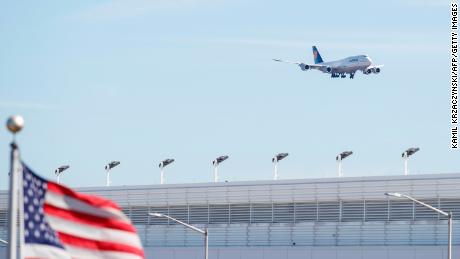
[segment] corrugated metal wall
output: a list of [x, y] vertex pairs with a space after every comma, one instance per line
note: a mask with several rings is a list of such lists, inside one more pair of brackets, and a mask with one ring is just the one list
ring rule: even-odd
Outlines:
[[[437, 214], [410, 201], [395, 198], [389, 199], [383, 194], [387, 192], [399, 192], [411, 195], [434, 206], [454, 213], [454, 219], [460, 218], [460, 174], [440, 174], [432, 175], [340, 178], [242, 182], [119, 187], [81, 188], [80, 191], [97, 194], [117, 201], [136, 226], [145, 246], [202, 246], [202, 237], [168, 220], [149, 217], [147, 212], [160, 212], [192, 224], [210, 228], [210, 246], [356, 246], [379, 245], [441, 245], [447, 242], [446, 220]], [[6, 237], [6, 192], [1, 192], [0, 197], [0, 237]], [[454, 228], [454, 244], [460, 244], [460, 229], [455, 219]]]

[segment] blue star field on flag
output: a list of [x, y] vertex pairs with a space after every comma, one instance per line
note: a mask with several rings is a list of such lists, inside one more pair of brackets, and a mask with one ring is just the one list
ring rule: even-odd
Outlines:
[[47, 190], [47, 181], [33, 173], [30, 169], [23, 165], [24, 171], [23, 177], [24, 205], [24, 235], [26, 244], [37, 244], [48, 245], [56, 247], [63, 248], [62, 244], [60, 242], [56, 232], [50, 228], [49, 224], [46, 219], [44, 212], [45, 195]]

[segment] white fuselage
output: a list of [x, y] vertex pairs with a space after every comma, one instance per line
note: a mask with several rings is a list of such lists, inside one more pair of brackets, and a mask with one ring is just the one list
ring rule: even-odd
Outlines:
[[[340, 60], [328, 62], [319, 63], [318, 65], [326, 66], [319, 69], [321, 71], [325, 73], [343, 74], [344, 73], [354, 73], [358, 70], [364, 71], [364, 70], [372, 65], [371, 59], [366, 55], [360, 55], [356, 56], [352, 56]], [[327, 71], [328, 66], [332, 70], [329, 72]]]

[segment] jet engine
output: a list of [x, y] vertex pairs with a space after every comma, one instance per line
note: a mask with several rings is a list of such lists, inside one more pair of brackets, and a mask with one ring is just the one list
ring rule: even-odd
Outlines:
[[381, 69], [378, 67], [375, 68], [374, 69], [373, 67], [372, 72], [376, 74], [380, 73]]
[[302, 71], [305, 71], [310, 69], [310, 66], [307, 64], [302, 63], [298, 65], [300, 66], [298, 67], [300, 67]]
[[370, 68], [368, 68], [364, 70], [363, 73], [367, 75], [372, 73], [373, 70]]
[[326, 67], [326, 70], [329, 74], [332, 70], [332, 68], [330, 67]]

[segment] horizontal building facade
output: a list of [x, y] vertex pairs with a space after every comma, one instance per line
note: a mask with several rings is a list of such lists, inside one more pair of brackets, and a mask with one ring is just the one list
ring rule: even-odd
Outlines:
[[[436, 174], [429, 175], [366, 177], [349, 177], [337, 178], [189, 184], [80, 188], [81, 192], [101, 195], [117, 202], [136, 226], [149, 258], [202, 258], [203, 236], [166, 219], [148, 216], [148, 212], [159, 212], [209, 230], [210, 258], [365, 258], [372, 254], [373, 259], [380, 258], [445, 258], [447, 239], [447, 221], [445, 217], [408, 200], [384, 196], [385, 192], [402, 192], [443, 210], [452, 212], [454, 216], [453, 245], [460, 246], [460, 174]], [[7, 203], [6, 192], [0, 192], [0, 238], [6, 238]]]

